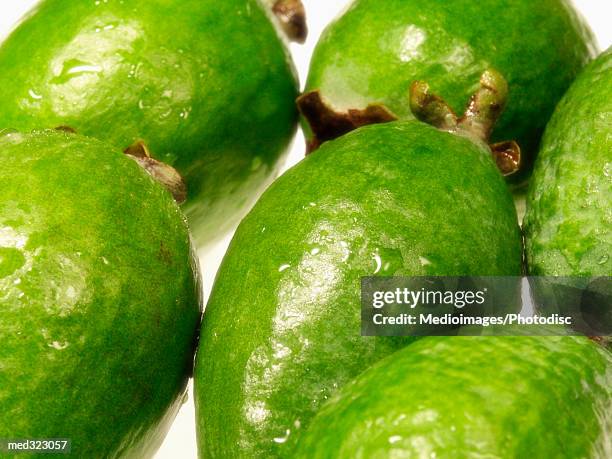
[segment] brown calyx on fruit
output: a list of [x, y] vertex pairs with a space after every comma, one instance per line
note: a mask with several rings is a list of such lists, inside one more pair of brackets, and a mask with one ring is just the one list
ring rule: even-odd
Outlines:
[[519, 145], [514, 141], [505, 141], [489, 145], [494, 159], [498, 168], [504, 176], [510, 175], [518, 171], [520, 167], [521, 153]]
[[124, 153], [139, 164], [152, 178], [169, 190], [178, 204], [185, 203], [187, 196], [187, 188], [183, 179], [177, 171], [172, 167], [151, 157], [150, 151], [143, 141], [137, 141], [132, 145], [125, 149]]
[[290, 40], [299, 43], [303, 44], [306, 40], [308, 33], [305, 8], [301, 0], [276, 0], [272, 8], [273, 12], [279, 21], [283, 30]]
[[385, 107], [379, 104], [368, 105], [365, 109], [351, 109], [345, 112], [339, 112], [330, 107], [322, 98], [320, 91], [316, 90], [301, 95], [297, 100], [298, 109], [308, 122], [313, 133], [313, 137], [307, 147], [307, 155], [315, 150], [325, 141], [332, 140], [360, 127], [365, 125], [383, 123], [397, 120], [398, 118]]
[[508, 85], [502, 74], [490, 68], [484, 72], [480, 79], [480, 86], [471, 98], [465, 112], [459, 119], [443, 99], [431, 92], [428, 84], [421, 81], [413, 82], [410, 89], [410, 107], [416, 118], [443, 130], [467, 135], [489, 144], [493, 157], [503, 175], [511, 175], [519, 170], [521, 154], [519, 145], [513, 141], [508, 141], [492, 144], [488, 142], [494, 126], [504, 110], [508, 94]]

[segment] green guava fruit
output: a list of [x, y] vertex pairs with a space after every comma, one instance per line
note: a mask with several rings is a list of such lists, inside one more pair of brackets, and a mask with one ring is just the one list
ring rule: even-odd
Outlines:
[[[168, 192], [148, 176], [134, 160], [98, 141], [62, 132], [51, 131], [28, 134], [11, 133], [0, 136], [0, 344], [0, 439], [71, 438], [71, 455], [84, 458], [148, 457], [157, 449], [184, 399], [187, 380], [191, 372], [201, 308], [199, 275], [184, 217]], [[35, 457], [21, 453], [14, 457]]]
[[525, 178], [536, 152], [542, 131], [555, 106], [580, 70], [597, 52], [592, 33], [567, 0], [517, 0], [510, 2], [502, 0], [485, 0], [476, 2], [471, 0], [388, 0], [383, 5], [378, 0], [355, 0], [347, 10], [325, 30], [314, 52], [306, 87], [308, 91], [319, 90], [324, 98], [336, 109], [360, 108], [373, 103], [382, 103], [401, 119], [413, 117], [405, 103], [408, 87], [413, 80], [427, 80], [435, 92], [446, 98], [453, 109], [458, 110], [474, 90], [474, 83], [483, 70], [492, 67], [501, 72], [508, 81], [510, 89], [509, 105], [493, 135], [493, 140], [515, 139], [524, 151], [523, 172], [513, 176], [515, 184]]
[[343, 388], [319, 412], [299, 442], [296, 458], [323, 459], [361, 459], [398, 457], [457, 458], [609, 458], [612, 453], [610, 438], [612, 434], [612, 354], [585, 338], [562, 336], [500, 337], [427, 337], [373, 366]]
[[210, 243], [238, 222], [277, 173], [296, 126], [297, 114], [294, 102], [297, 92], [297, 83], [288, 54], [272, 23], [257, 0], [170, 0], [91, 1], [43, 0], [18, 26], [0, 48], [0, 127], [28, 131], [33, 129], [69, 126], [81, 134], [98, 138], [123, 149], [142, 142], [153, 157], [176, 168], [187, 182], [188, 198], [184, 208], [198, 247]]
[[559, 104], [546, 130], [528, 194], [526, 216], [524, 221], [527, 259], [530, 273], [534, 275], [559, 276], [612, 276], [612, 266], [612, 55], [612, 47], [588, 66], [579, 77]]
[[[415, 340], [410, 337], [361, 337], [360, 332], [360, 280], [362, 276], [423, 275], [521, 275], [521, 238], [512, 199], [485, 143], [471, 136], [466, 124], [477, 121], [471, 114], [454, 134], [415, 120], [369, 125], [322, 145], [320, 149], [286, 173], [269, 188], [240, 225], [222, 263], [205, 313], [195, 374], [195, 394], [200, 458], [229, 457], [241, 458], [290, 457], [299, 436], [321, 404], [340, 387], [378, 360]], [[492, 107], [500, 107], [496, 92], [483, 87], [474, 98], [482, 123]], [[427, 113], [432, 105], [424, 102], [423, 111]], [[439, 101], [430, 94], [429, 102]]]
[[[588, 334], [612, 335], [612, 286], [606, 276], [612, 275], [612, 81], [612, 47], [588, 66], [577, 79], [558, 106], [546, 129], [541, 148], [527, 196], [527, 211], [524, 222], [527, 261], [530, 275], [548, 277], [531, 280], [536, 306], [541, 311], [576, 316], [574, 327]], [[556, 279], [549, 276], [563, 276]]]

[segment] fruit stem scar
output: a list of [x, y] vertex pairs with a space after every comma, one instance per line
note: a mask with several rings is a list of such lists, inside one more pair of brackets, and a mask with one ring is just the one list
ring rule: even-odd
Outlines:
[[279, 21], [284, 32], [288, 37], [292, 41], [303, 44], [306, 40], [308, 33], [305, 8], [301, 0], [276, 0], [272, 8], [273, 12]]
[[319, 89], [301, 95], [297, 100], [298, 109], [308, 122], [314, 134], [313, 139], [308, 143], [307, 155], [317, 149], [323, 142], [337, 138], [359, 127], [371, 124], [384, 123], [399, 119], [385, 107], [379, 104], [368, 105], [364, 110], [352, 109], [345, 112], [340, 112], [333, 109], [323, 100]]
[[[494, 126], [504, 110], [508, 95], [508, 86], [504, 77], [497, 70], [489, 69], [482, 74], [479, 87], [471, 97], [465, 112], [462, 117], [458, 119], [448, 104], [440, 97], [430, 92], [429, 84], [421, 81], [414, 81], [410, 88], [410, 108], [417, 119], [449, 132], [462, 133], [488, 143]], [[520, 167], [521, 151], [519, 145], [513, 141], [506, 141], [490, 145], [492, 155], [499, 169], [503, 175], [510, 175], [518, 171]]]
[[178, 204], [185, 203], [187, 196], [187, 188], [185, 182], [178, 172], [172, 167], [151, 157], [150, 151], [147, 146], [143, 141], [139, 140], [124, 150], [124, 153], [139, 164], [151, 177], [166, 188], [171, 193]]

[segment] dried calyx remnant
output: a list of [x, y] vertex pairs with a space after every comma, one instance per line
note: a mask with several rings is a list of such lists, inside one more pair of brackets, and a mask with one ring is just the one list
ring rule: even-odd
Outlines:
[[[181, 175], [172, 167], [152, 158], [148, 148], [143, 141], [138, 141], [123, 151], [126, 155], [137, 162], [151, 177], [167, 189], [171, 193], [178, 204], [185, 203], [187, 196], [187, 187]], [[63, 125], [55, 128], [55, 130], [65, 132], [71, 134], [77, 134], [76, 130], [69, 126]]]
[[320, 91], [311, 91], [300, 96], [297, 100], [298, 107], [303, 116], [307, 119], [314, 135], [307, 147], [307, 154], [317, 149], [323, 142], [337, 138], [359, 127], [372, 124], [385, 123], [399, 119], [384, 106], [379, 104], [370, 105], [361, 110], [351, 109], [345, 112], [338, 112], [331, 108], [322, 98]]
[[[483, 73], [480, 79], [480, 86], [471, 98], [464, 114], [459, 119], [444, 100], [431, 92], [428, 83], [416, 81], [410, 87], [410, 106], [413, 113], [418, 119], [446, 131], [464, 134], [488, 143], [494, 125], [501, 115], [505, 107], [508, 93], [508, 87], [506, 81], [499, 72], [489, 69]], [[516, 172], [520, 165], [520, 148], [515, 141], [505, 141], [489, 145], [493, 156], [501, 172], [506, 176]]]
[[301, 0], [276, 0], [272, 7], [272, 11], [278, 19], [285, 33], [289, 38], [291, 40], [300, 43], [305, 43], [308, 33], [305, 8]]
[[[480, 80], [480, 86], [471, 98], [463, 116], [458, 117], [444, 100], [431, 92], [428, 84], [421, 81], [413, 82], [410, 89], [410, 107], [415, 117], [442, 130], [468, 136], [488, 144], [493, 127], [503, 111], [508, 96], [508, 86], [502, 75], [496, 71], [491, 69], [484, 72]], [[382, 105], [370, 105], [363, 110], [349, 110], [345, 112], [338, 112], [324, 102], [319, 91], [311, 91], [300, 96], [297, 101], [298, 108], [309, 124], [314, 135], [308, 146], [308, 153], [313, 151], [326, 141], [334, 139], [364, 125], [394, 121], [399, 118]], [[506, 176], [518, 171], [520, 164], [520, 148], [515, 141], [506, 141], [489, 145], [494, 159], [500, 171]]]
[[124, 150], [125, 154], [136, 161], [141, 167], [159, 183], [169, 190], [178, 204], [185, 203], [187, 196], [187, 187], [181, 175], [172, 167], [151, 157], [150, 153], [146, 145], [143, 141], [138, 141]]

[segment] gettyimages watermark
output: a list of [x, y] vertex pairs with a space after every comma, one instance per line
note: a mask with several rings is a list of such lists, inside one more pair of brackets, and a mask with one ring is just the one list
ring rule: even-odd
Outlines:
[[361, 284], [362, 322], [362, 336], [494, 335], [583, 335], [595, 337], [612, 335], [612, 278], [608, 276], [598, 277], [429, 277], [363, 277]]
[[0, 454], [5, 454], [16, 455], [20, 453], [39, 454], [70, 454], [71, 450], [71, 440], [64, 438], [49, 438], [41, 439], [0, 439]]

